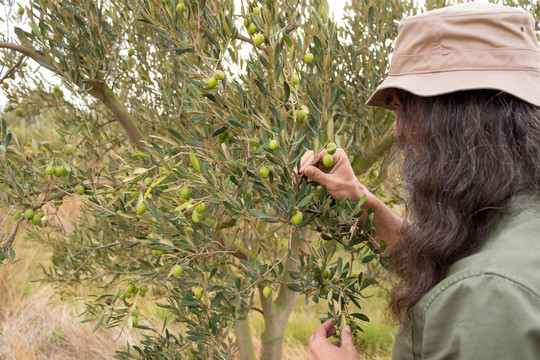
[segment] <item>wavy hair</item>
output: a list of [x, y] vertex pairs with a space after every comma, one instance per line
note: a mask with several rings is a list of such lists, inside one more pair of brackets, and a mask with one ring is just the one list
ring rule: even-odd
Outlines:
[[534, 106], [503, 92], [492, 90], [472, 90], [431, 97], [420, 97], [401, 91], [397, 94], [401, 104], [397, 119], [396, 142], [406, 155], [403, 166], [404, 198], [407, 220], [414, 225], [402, 230], [402, 240], [395, 250], [391, 268], [397, 274], [398, 281], [391, 295], [389, 306], [395, 317], [401, 320], [405, 311], [414, 305], [432, 288], [445, 277], [449, 266], [455, 262], [477, 251], [484, 242], [487, 231], [497, 212], [515, 189], [518, 173], [521, 184], [540, 191], [540, 108]]

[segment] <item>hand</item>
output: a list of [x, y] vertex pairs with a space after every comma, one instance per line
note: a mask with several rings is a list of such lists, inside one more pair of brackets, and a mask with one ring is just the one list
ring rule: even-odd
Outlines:
[[[300, 165], [299, 174], [305, 174], [309, 179], [326, 186], [326, 190], [333, 198], [340, 199], [347, 198], [354, 202], [359, 200], [366, 194], [366, 201], [363, 206], [364, 210], [371, 208], [374, 214], [374, 221], [377, 231], [377, 238], [370, 239], [374, 245], [378, 247], [380, 239], [384, 239], [388, 248], [393, 249], [402, 238], [401, 233], [402, 229], [406, 225], [405, 220], [394, 214], [384, 203], [374, 195], [363, 185], [357, 179], [350, 164], [347, 156], [343, 149], [338, 148], [335, 154], [332, 155], [334, 162], [330, 168], [325, 167], [322, 160], [327, 151], [323, 150], [315, 158], [313, 151], [308, 151], [302, 156]], [[361, 223], [367, 220], [367, 212], [366, 210], [360, 218]]]
[[344, 150], [339, 147], [332, 156], [334, 162], [330, 168], [326, 168], [322, 161], [323, 157], [327, 154], [326, 150], [321, 151], [315, 158], [313, 151], [307, 151], [302, 157], [298, 174], [305, 174], [309, 179], [326, 186], [327, 192], [333, 197], [337, 199], [342, 199], [347, 198], [353, 201], [359, 201], [363, 195], [369, 192], [357, 179], [351, 166]]
[[358, 360], [359, 356], [354, 346], [354, 341], [349, 326], [346, 326], [341, 333], [341, 345], [337, 342], [331, 343], [327, 338], [335, 334], [334, 319], [329, 319], [315, 329], [314, 334], [310, 337], [309, 344], [309, 349], [307, 357], [307, 360]]

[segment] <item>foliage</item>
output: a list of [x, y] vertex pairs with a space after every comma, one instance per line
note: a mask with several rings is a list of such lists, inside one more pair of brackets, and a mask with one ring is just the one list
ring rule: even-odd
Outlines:
[[[266, 322], [262, 357], [278, 359], [282, 346], [268, 339], [283, 337], [286, 321], [300, 293], [316, 302], [328, 301], [328, 316], [360, 330], [368, 319], [362, 312], [348, 313], [351, 302], [361, 308], [362, 291], [374, 282], [376, 273], [357, 274], [353, 267], [354, 258], [366, 263], [376, 262], [381, 251], [368, 241], [375, 233], [372, 214], [359, 202], [335, 201], [320, 187], [293, 172], [305, 150], [321, 151], [331, 141], [346, 150], [358, 175], [369, 176], [375, 188], [381, 184], [373, 165], [381, 161], [391, 142], [394, 113], [367, 108], [364, 101], [384, 76], [397, 29], [396, 20], [415, 13], [413, 1], [352, 1], [342, 26], [329, 17], [327, 1], [290, 0], [243, 3], [238, 9], [232, 0], [186, 1], [184, 11], [176, 0], [95, 1], [91, 0], [32, 0], [22, 16], [13, 11], [9, 21], [23, 21], [28, 30], [16, 32], [21, 45], [4, 44], [2, 63], [20, 76], [6, 81], [9, 104], [0, 128], [0, 203], [10, 216], [30, 208], [37, 213], [36, 224], [27, 236], [51, 246], [54, 267], [44, 270], [45, 278], [63, 288], [75, 282], [95, 289], [95, 296], [86, 299], [86, 320], [98, 327], [133, 326], [135, 317], [146, 338], [142, 343], [117, 353], [120, 358], [231, 358], [235, 350], [248, 359], [251, 338], [241, 340], [240, 331], [248, 314], [260, 301]], [[55, 211], [46, 211], [46, 204], [58, 206], [68, 194], [84, 201], [84, 216], [71, 233], [46, 223]], [[171, 315], [159, 330], [145, 323], [144, 314], [132, 315], [145, 287]], [[30, 124], [48, 119], [57, 136], [18, 136], [12, 132], [22, 118]], [[11, 245], [19, 225], [26, 219], [22, 215], [10, 232], [2, 228], [1, 236], [4, 263], [15, 259]], [[244, 26], [253, 23], [265, 42], [257, 47]], [[36, 64], [51, 71], [61, 86], [49, 86], [46, 73], [31, 69]], [[336, 243], [341, 243], [352, 260], [336, 255]], [[32, 60], [31, 66], [17, 66], [19, 53]], [[304, 215], [299, 225], [293, 225], [290, 217], [299, 210]], [[275, 295], [265, 298], [262, 293], [264, 286], [272, 286]], [[181, 324], [181, 332], [170, 331], [169, 320]], [[308, 64], [302, 59], [309, 50], [315, 59]], [[172, 275], [177, 264], [184, 269], [180, 277]], [[299, 110], [308, 113], [305, 123], [298, 120]], [[229, 334], [234, 327], [239, 340], [237, 345]], [[268, 144], [276, 139], [279, 146], [273, 151]], [[260, 167], [267, 168], [269, 177], [261, 176]], [[59, 176], [46, 173], [49, 165]], [[82, 184], [83, 196], [74, 190]], [[73, 153], [64, 149], [73, 143]]]

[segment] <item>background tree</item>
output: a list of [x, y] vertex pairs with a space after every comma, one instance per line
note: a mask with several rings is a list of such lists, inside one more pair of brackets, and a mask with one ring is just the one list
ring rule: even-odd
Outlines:
[[[101, 326], [133, 326], [144, 330], [145, 340], [117, 354], [122, 358], [231, 358], [236, 352], [242, 360], [256, 358], [247, 313], [260, 310], [265, 318], [262, 359], [280, 359], [286, 323], [301, 293], [307, 300], [328, 302], [328, 317], [335, 317], [338, 323], [349, 323], [356, 333], [368, 320], [361, 310], [363, 290], [376, 280], [376, 266], [358, 267], [358, 262], [375, 265], [381, 251], [367, 241], [374, 234], [373, 215], [358, 202], [334, 201], [322, 187], [298, 177], [293, 170], [306, 150], [320, 151], [331, 143], [345, 149], [358, 176], [384, 198], [380, 165], [392, 141], [394, 113], [364, 106], [368, 96], [385, 75], [399, 19], [418, 12], [412, 0], [351, 1], [341, 24], [329, 17], [328, 2], [299, 0], [267, 1], [93, 0], [31, 0], [25, 8], [11, 3], [4, 21], [22, 26], [1, 41], [3, 73], [0, 80], [8, 100], [0, 127], [0, 204], [15, 223], [9, 230], [3, 220], [0, 242], [2, 264], [15, 261], [12, 243], [23, 220], [34, 225], [27, 235], [51, 246], [54, 267], [44, 270], [47, 279], [62, 289], [76, 282], [96, 290], [86, 301], [86, 320]], [[84, 200], [84, 216], [72, 232], [46, 225], [66, 196]], [[161, 332], [146, 322], [136, 303], [149, 292], [170, 314]], [[14, 130], [24, 124], [38, 124], [46, 119], [55, 124], [54, 131], [44, 128], [28, 137]], [[427, 2], [428, 9], [445, 5], [443, 1]], [[48, 85], [52, 74], [57, 86]]]

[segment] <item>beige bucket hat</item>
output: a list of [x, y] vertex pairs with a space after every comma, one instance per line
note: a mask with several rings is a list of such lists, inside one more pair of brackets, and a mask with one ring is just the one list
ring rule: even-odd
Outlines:
[[392, 110], [396, 109], [394, 98], [395, 89], [402, 89], [419, 96], [434, 96], [463, 90], [480, 89], [493, 89], [503, 91], [534, 105], [540, 106], [540, 49], [535, 29], [535, 22], [532, 14], [520, 9], [489, 4], [467, 3], [435, 10], [419, 15], [404, 19], [400, 23], [388, 75], [368, 100], [367, 104]]

